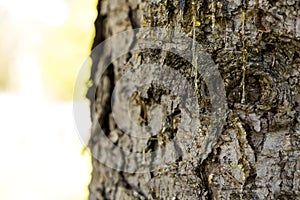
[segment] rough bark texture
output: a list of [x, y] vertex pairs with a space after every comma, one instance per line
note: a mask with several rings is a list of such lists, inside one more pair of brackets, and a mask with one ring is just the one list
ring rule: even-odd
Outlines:
[[[199, 100], [198, 104], [201, 115], [198, 130], [189, 140], [192, 144], [190, 151], [185, 151], [181, 159], [171, 160], [156, 170], [143, 173], [126, 173], [112, 169], [93, 158], [92, 180], [90, 184], [90, 200], [103, 199], [300, 199], [300, 145], [300, 57], [300, 6], [297, 0], [225, 0], [221, 1], [209, 0], [180, 0], [151, 1], [131, 0], [99, 0], [98, 9], [99, 14], [95, 24], [97, 30], [93, 48], [106, 39], [119, 32], [134, 28], [155, 26], [183, 31], [196, 39], [205, 49], [217, 64], [225, 85], [229, 112], [222, 132], [208, 157], [200, 163], [201, 146], [209, 121], [211, 109], [209, 97], [205, 83], [201, 77], [194, 74], [190, 64], [172, 54], [157, 50], [144, 51], [137, 55], [130, 53], [113, 62], [100, 81], [96, 80], [97, 71], [102, 67], [98, 61], [108, 59], [110, 52], [117, 51], [118, 45], [107, 47], [98, 58], [93, 58], [94, 62], [91, 77], [93, 84], [87, 95], [91, 102], [92, 119], [93, 123], [99, 123], [107, 136], [117, 145], [129, 150], [136, 149], [140, 150], [148, 144], [148, 150], [159, 152], [160, 147], [171, 141], [163, 139], [167, 137], [173, 139], [173, 147], [159, 154], [166, 156], [181, 148], [176, 146], [176, 133], [181, 130], [174, 125], [185, 113], [167, 90], [156, 90], [154, 86], [148, 86], [137, 92], [131, 108], [140, 116], [140, 123], [151, 123], [159, 113], [155, 108], [154, 104], [166, 105], [165, 119], [173, 122], [172, 126], [164, 121], [160, 136], [155, 138], [155, 142], [149, 144], [150, 137], [144, 141], [133, 138], [119, 130], [112, 116], [111, 96], [116, 82], [121, 78], [122, 72], [128, 65], [135, 70], [140, 70], [139, 65], [161, 60], [185, 76], [192, 84]], [[99, 136], [98, 129], [93, 128], [89, 146], [92, 153], [105, 157], [107, 153], [99, 148]], [[184, 129], [193, 132], [193, 127], [184, 127]], [[153, 72], [149, 72], [148, 76], [158, 76]], [[96, 97], [91, 91], [97, 87]], [[114, 150], [107, 148], [108, 153]], [[125, 41], [116, 41], [117, 44]]]

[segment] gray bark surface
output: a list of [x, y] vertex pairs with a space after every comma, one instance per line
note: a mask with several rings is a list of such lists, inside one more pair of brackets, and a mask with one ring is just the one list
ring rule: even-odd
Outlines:
[[[210, 121], [211, 103], [206, 84], [200, 74], [193, 73], [192, 65], [174, 54], [158, 50], [146, 50], [137, 54], [131, 52], [112, 62], [110, 67], [99, 81], [97, 75], [101, 69], [103, 60], [108, 59], [113, 52], [118, 51], [118, 45], [107, 46], [98, 57], [93, 57], [93, 65], [91, 75], [92, 85], [87, 95], [91, 102], [92, 134], [89, 144], [92, 154], [104, 157], [114, 150], [111, 146], [101, 143], [101, 138], [95, 124], [99, 123], [107, 137], [116, 145], [128, 151], [142, 151], [146, 146], [148, 151], [156, 151], [158, 157], [170, 158], [166, 164], [158, 165], [157, 169], [149, 170], [144, 173], [126, 173], [108, 167], [95, 158], [92, 159], [93, 168], [89, 200], [108, 199], [300, 199], [300, 82], [300, 6], [297, 0], [256, 0], [190, 1], [169, 0], [161, 1], [121, 0], [98, 0], [98, 17], [95, 23], [96, 33], [93, 48], [106, 39], [122, 31], [142, 27], [159, 27], [179, 30], [196, 39], [206, 50], [217, 65], [225, 85], [227, 100], [228, 112], [224, 128], [209, 150], [203, 147]], [[186, 109], [201, 113], [195, 127], [188, 124], [177, 126], [184, 116], [189, 120], [193, 120], [193, 116], [180, 106], [178, 100], [167, 90], [158, 89], [150, 85], [143, 87], [132, 100], [131, 111], [141, 125], [150, 124], [153, 128], [162, 126], [157, 137], [145, 134], [149, 138], [143, 139], [131, 137], [119, 129], [112, 115], [112, 110], [122, 106], [122, 102], [111, 104], [112, 93], [116, 83], [120, 81], [124, 70], [129, 69], [142, 72], [141, 64], [162, 62], [184, 76], [191, 84], [198, 99], [196, 111], [189, 104]], [[150, 71], [144, 76], [131, 78], [142, 79], [159, 77], [155, 70]], [[133, 161], [127, 157], [122, 165], [130, 164], [133, 169], [140, 160]], [[178, 133], [183, 130], [188, 131], [190, 138], [181, 139]], [[115, 41], [116, 43], [131, 46], [130, 41]], [[178, 158], [172, 159], [173, 152], [183, 154]], [[164, 116], [164, 122], [154, 121], [160, 115]], [[185, 90], [184, 85], [177, 85], [179, 91]], [[113, 159], [125, 160], [120, 154]], [[204, 148], [208, 155], [201, 157]], [[162, 111], [157, 109], [158, 104], [163, 107]], [[170, 73], [166, 68], [164, 73]], [[188, 151], [186, 146], [191, 146]], [[97, 91], [95, 96], [93, 90]]]

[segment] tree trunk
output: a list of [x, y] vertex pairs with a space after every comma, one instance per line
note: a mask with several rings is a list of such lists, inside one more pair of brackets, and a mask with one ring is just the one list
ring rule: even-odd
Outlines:
[[[89, 146], [93, 156], [93, 168], [89, 200], [104, 199], [300, 199], [300, 160], [299, 156], [300, 110], [300, 11], [299, 2], [294, 0], [277, 1], [273, 0], [152, 0], [145, 1], [137, 0], [98, 0], [98, 16], [95, 23], [96, 31], [93, 50], [103, 41], [123, 31], [139, 28], [158, 27], [176, 32], [182, 32], [201, 45], [201, 51], [195, 43], [184, 37], [179, 43], [186, 46], [179, 56], [167, 49], [143, 49], [138, 52], [131, 51], [136, 41], [136, 36], [129, 34], [114, 38], [109, 45], [104, 45], [92, 56], [93, 62], [91, 77], [92, 84], [87, 95], [91, 102], [92, 131]], [[206, 75], [193, 68], [200, 63], [206, 70], [215, 67], [219, 73]], [[127, 48], [128, 52], [111, 62], [107, 69], [102, 65], [120, 52], [120, 46]], [[216, 115], [222, 123], [222, 127], [211, 128]], [[224, 98], [213, 93], [221, 86], [225, 88]], [[227, 102], [220, 113], [215, 109], [215, 104]], [[127, 101], [121, 98], [114, 98], [115, 92], [127, 95]], [[140, 36], [152, 35], [146, 31], [139, 31]], [[127, 116], [122, 115], [124, 106], [130, 107], [126, 112]], [[158, 67], [145, 67], [154, 63], [161, 63]], [[173, 91], [181, 94], [181, 100], [174, 96]], [[138, 87], [128, 86], [128, 82], [136, 83]], [[168, 84], [158, 87], [163, 80]], [[195, 101], [185, 102], [184, 97]], [[135, 157], [130, 156], [139, 151]], [[175, 80], [169, 77], [175, 75]], [[139, 137], [130, 134], [137, 133]], [[143, 166], [144, 159], [148, 160]]]

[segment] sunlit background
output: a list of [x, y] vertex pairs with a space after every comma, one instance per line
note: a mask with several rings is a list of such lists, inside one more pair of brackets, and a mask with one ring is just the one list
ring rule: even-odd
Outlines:
[[[73, 97], [73, 91], [76, 78], [82, 65], [89, 54], [94, 34], [93, 24], [96, 17], [96, 0], [0, 0], [0, 132], [1, 136], [0, 143], [0, 200], [76, 200], [87, 199], [88, 192], [87, 188], [90, 178], [91, 167], [88, 152], [83, 152], [83, 143], [78, 136], [72, 113]], [[83, 88], [78, 88], [76, 100], [86, 109], [82, 117], [86, 125], [80, 134], [88, 134], [89, 117], [88, 108], [88, 103], [85, 98], [86, 87], [89, 71], [85, 70], [80, 75], [80, 84]]]

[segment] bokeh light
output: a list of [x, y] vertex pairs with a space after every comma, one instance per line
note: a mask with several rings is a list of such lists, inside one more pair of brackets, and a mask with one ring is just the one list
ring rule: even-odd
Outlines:
[[[94, 21], [96, 17], [97, 0], [29, 0], [25, 1], [19, 0], [0, 0], [0, 127], [0, 199], [11, 200], [21, 199], [30, 200], [72, 200], [87, 199], [88, 193], [87, 187], [90, 180], [91, 166], [88, 152], [82, 153], [83, 147], [74, 124], [72, 107], [73, 103], [73, 91], [76, 78], [81, 67], [89, 55], [94, 33]], [[80, 75], [82, 87], [76, 100], [86, 109], [83, 118], [87, 119], [86, 126], [80, 130], [88, 135], [89, 129], [89, 114], [88, 103], [85, 97], [89, 70]]]

